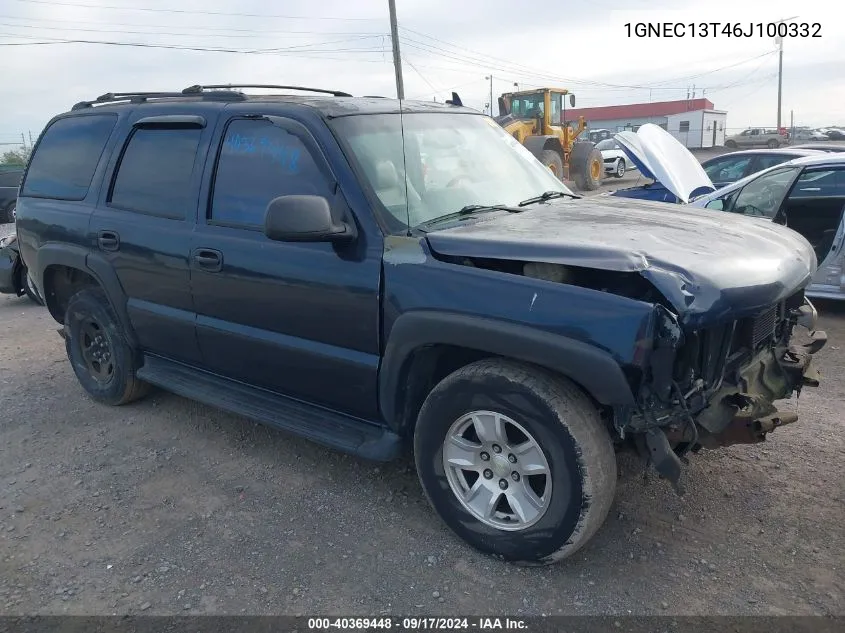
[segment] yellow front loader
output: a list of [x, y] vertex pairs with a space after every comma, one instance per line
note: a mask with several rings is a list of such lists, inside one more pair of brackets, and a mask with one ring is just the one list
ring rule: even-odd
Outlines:
[[499, 98], [499, 116], [495, 119], [502, 127], [529, 150], [561, 180], [574, 180], [577, 189], [587, 191], [597, 189], [601, 184], [604, 171], [601, 153], [592, 142], [575, 140], [587, 127], [584, 118], [580, 116], [576, 128], [571, 127], [565, 119], [566, 102], [574, 106], [574, 95], [564, 89], [542, 88], [534, 90], [501, 94]]

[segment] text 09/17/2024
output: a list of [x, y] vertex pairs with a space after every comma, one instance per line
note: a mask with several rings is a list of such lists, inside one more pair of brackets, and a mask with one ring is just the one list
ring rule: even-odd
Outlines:
[[821, 23], [753, 22], [628, 22], [623, 25], [628, 38], [707, 38], [724, 37], [747, 38], [820, 38], [822, 32]]

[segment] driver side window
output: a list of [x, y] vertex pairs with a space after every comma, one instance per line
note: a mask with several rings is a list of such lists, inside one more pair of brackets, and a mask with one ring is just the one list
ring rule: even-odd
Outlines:
[[751, 216], [774, 218], [794, 177], [799, 170], [798, 168], [786, 168], [771, 172], [760, 177], [747, 184], [738, 194], [731, 210], [736, 213], [740, 213]]

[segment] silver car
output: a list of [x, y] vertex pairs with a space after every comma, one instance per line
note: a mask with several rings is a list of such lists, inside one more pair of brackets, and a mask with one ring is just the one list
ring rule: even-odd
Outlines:
[[836, 153], [798, 158], [754, 174], [723, 188], [695, 199], [690, 205], [741, 214], [783, 224], [801, 234], [814, 248], [818, 262], [818, 268], [805, 294], [810, 297], [845, 300], [845, 196], [845, 153]]

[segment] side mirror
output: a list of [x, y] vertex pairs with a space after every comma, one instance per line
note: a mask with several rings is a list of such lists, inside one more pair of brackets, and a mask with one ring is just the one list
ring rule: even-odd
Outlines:
[[569, 95], [569, 102], [571, 107], [574, 107], [575, 105], [575, 95], [571, 93]]
[[269, 239], [277, 241], [304, 242], [345, 241], [354, 238], [356, 233], [354, 227], [344, 222], [337, 222], [332, 215], [329, 202], [325, 197], [310, 195], [288, 195], [275, 198], [269, 203], [266, 211], [264, 232]]
[[724, 210], [724, 203], [722, 199], [718, 198], [711, 201], [705, 205], [705, 209], [706, 208], [714, 210], [720, 210], [718, 211]]

